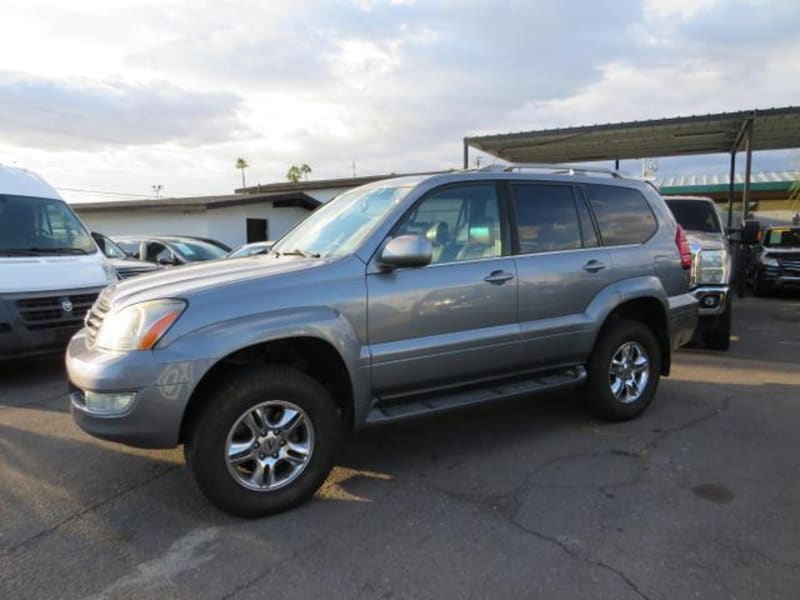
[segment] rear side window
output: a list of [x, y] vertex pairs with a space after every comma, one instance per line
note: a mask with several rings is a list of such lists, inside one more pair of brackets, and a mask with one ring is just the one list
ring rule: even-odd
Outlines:
[[512, 184], [512, 194], [516, 211], [520, 253], [525, 254], [566, 250], [582, 248], [581, 233], [574, 195], [571, 186], [543, 184]]
[[657, 228], [657, 221], [644, 196], [637, 190], [620, 186], [614, 186], [590, 184], [586, 186], [603, 242], [607, 246], [643, 243], [653, 235]]

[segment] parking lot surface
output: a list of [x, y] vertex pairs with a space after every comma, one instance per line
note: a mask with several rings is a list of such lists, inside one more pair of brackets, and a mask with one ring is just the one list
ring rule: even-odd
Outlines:
[[59, 357], [0, 364], [0, 598], [614, 598], [795, 598], [800, 588], [800, 529], [797, 525], [800, 486], [800, 297], [736, 301], [732, 350], [725, 354], [690, 348], [675, 354], [672, 377], [663, 379], [654, 404], [640, 420], [622, 424], [600, 423], [583, 414], [572, 393], [517, 400], [363, 431], [349, 438], [324, 489], [307, 505], [279, 516], [251, 521], [231, 518], [207, 504], [183, 466], [182, 451], [144, 451], [95, 440], [74, 427], [67, 408], [63, 367]]

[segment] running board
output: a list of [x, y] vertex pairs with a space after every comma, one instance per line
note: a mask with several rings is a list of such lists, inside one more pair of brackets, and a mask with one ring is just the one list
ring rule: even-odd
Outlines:
[[366, 424], [375, 424], [445, 411], [498, 400], [549, 392], [560, 388], [576, 386], [586, 379], [587, 374], [584, 366], [576, 366], [567, 370], [510, 382], [490, 384], [484, 387], [474, 388], [441, 394], [420, 396], [405, 402], [397, 402], [387, 405], [375, 404], [367, 416]]

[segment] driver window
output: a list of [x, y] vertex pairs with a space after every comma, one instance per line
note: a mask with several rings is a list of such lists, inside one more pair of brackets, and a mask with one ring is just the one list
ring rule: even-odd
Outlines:
[[172, 261], [172, 253], [167, 247], [160, 243], [154, 242], [150, 242], [146, 244], [146, 260], [150, 262], [155, 262], [160, 264], [171, 263]]
[[414, 234], [427, 237], [433, 245], [433, 254], [431, 264], [471, 260], [502, 255], [502, 243], [499, 204], [494, 183], [477, 185], [448, 187], [427, 197], [412, 210], [401, 222], [395, 235]]

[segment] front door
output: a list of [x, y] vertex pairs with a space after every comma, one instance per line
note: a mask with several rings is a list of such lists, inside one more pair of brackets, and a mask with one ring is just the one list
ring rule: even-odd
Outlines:
[[371, 348], [373, 386], [379, 397], [398, 396], [412, 390], [453, 386], [500, 374], [516, 367], [519, 359], [519, 330], [517, 320], [517, 279], [514, 261], [510, 254], [508, 230], [495, 182], [439, 188], [423, 199], [402, 219], [392, 236], [412, 233], [427, 236], [434, 248], [432, 263], [424, 267], [400, 268], [386, 272], [371, 268], [367, 278], [369, 343]]

